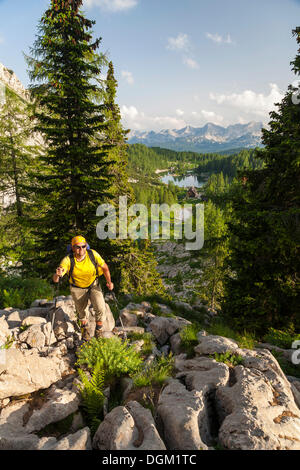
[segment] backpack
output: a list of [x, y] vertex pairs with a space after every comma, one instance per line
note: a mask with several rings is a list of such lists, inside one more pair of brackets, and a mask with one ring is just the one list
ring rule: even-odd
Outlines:
[[[75, 283], [74, 279], [72, 275], [74, 268], [75, 264], [74, 255], [72, 250], [72, 246], [69, 244], [67, 247], [67, 256], [69, 256], [70, 260], [70, 268], [68, 276], [69, 276], [69, 280], [71, 278], [73, 283], [72, 286], [77, 287]], [[90, 259], [94, 266], [96, 271], [96, 280], [99, 276], [98, 275], [98, 265], [95, 258], [93, 251], [91, 250], [89, 245], [87, 243], [87, 250], [86, 250]]]

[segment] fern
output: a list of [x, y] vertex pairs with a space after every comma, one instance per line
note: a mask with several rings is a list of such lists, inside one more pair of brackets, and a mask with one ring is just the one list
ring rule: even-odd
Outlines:
[[93, 369], [92, 375], [90, 379], [87, 375], [82, 369], [78, 369], [79, 376], [81, 380], [82, 384], [79, 384], [78, 387], [81, 393], [82, 399], [83, 407], [87, 415], [92, 434], [94, 434], [98, 427], [101, 422], [101, 418], [103, 410], [103, 405], [105, 397], [103, 392], [104, 384], [104, 372], [102, 368], [100, 363], [97, 363]]
[[77, 364], [87, 366], [92, 372], [97, 363], [104, 372], [104, 380], [106, 384], [111, 380], [125, 375], [129, 375], [137, 371], [141, 366], [143, 360], [140, 353], [135, 350], [134, 346], [129, 345], [127, 341], [123, 342], [118, 338], [101, 338], [99, 339], [93, 338], [87, 343], [83, 345], [78, 354], [78, 359]]

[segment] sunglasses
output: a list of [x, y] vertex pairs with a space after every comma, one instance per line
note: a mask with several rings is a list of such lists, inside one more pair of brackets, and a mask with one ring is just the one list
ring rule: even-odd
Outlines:
[[79, 245], [74, 245], [74, 248], [77, 249], [82, 249], [80, 248], [85, 249], [86, 247], [86, 245], [78, 246]]

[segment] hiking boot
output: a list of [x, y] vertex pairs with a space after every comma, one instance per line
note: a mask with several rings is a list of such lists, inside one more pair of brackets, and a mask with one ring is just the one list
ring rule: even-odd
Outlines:
[[91, 337], [88, 330], [88, 325], [83, 325], [82, 328], [82, 338], [84, 341], [88, 341], [92, 338]]
[[103, 330], [102, 326], [98, 326], [97, 324], [95, 331], [95, 336], [97, 339], [103, 337]]

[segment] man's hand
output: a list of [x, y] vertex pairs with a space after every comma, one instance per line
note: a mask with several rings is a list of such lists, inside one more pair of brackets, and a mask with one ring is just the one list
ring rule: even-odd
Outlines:
[[60, 278], [61, 277], [62, 277], [65, 271], [63, 268], [59, 267], [56, 270], [56, 272], [53, 276], [53, 280], [55, 283], [59, 282]]
[[64, 269], [61, 267], [59, 267], [56, 269], [56, 273], [59, 277], [63, 276], [64, 273]]
[[114, 285], [113, 282], [107, 282], [106, 284], [109, 290], [113, 290], [114, 289]]

